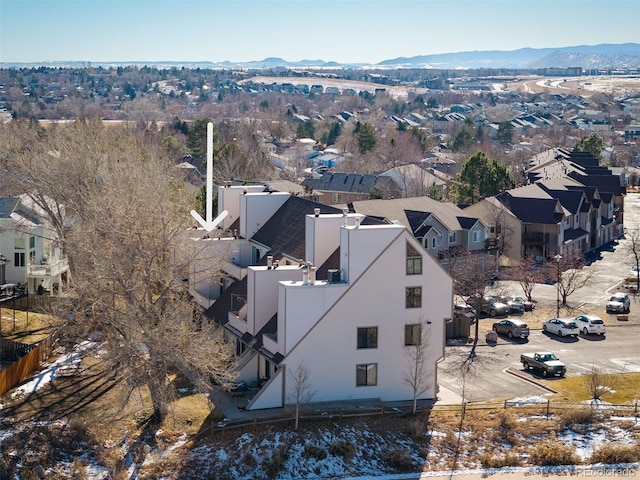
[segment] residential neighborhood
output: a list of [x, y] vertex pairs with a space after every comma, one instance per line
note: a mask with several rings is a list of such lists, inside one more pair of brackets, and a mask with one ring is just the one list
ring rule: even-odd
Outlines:
[[[415, 417], [445, 403], [464, 406], [472, 400], [466, 375], [490, 355], [495, 363], [518, 357], [516, 348], [549, 340], [537, 323], [543, 310], [573, 317], [585, 307], [605, 311], [600, 298], [614, 290], [632, 294], [628, 279], [598, 272], [592, 265], [605, 252], [616, 251], [625, 273], [637, 264], [637, 221], [628, 204], [638, 185], [640, 157], [634, 126], [640, 121], [640, 101], [634, 90], [621, 87], [614, 94], [584, 91], [590, 77], [567, 78], [564, 92], [530, 73], [492, 81], [451, 72], [446, 83], [434, 89], [427, 75], [417, 84], [402, 79], [403, 72], [361, 74], [358, 90], [349, 71], [341, 89], [318, 76], [292, 71], [270, 84], [271, 76], [223, 71], [196, 73], [183, 69], [93, 67], [85, 69], [0, 70], [0, 100], [7, 113], [0, 129], [0, 332], [3, 357], [20, 353], [23, 360], [2, 362], [0, 388], [11, 409], [23, 406], [11, 395], [55, 355], [73, 355], [79, 345], [96, 342], [77, 361], [54, 367], [52, 386], [84, 381], [90, 369], [128, 402], [140, 402], [140, 424], [162, 423], [181, 411], [174, 401], [185, 395], [207, 399], [207, 423], [198, 436], [295, 418], [295, 430], [318, 411], [329, 419], [360, 408]], [[633, 299], [628, 312], [606, 316], [602, 322], [626, 322], [598, 341], [599, 356], [628, 351], [621, 329], [637, 330]], [[52, 315], [56, 331], [29, 344], [14, 313], [34, 307], [30, 314]], [[515, 369], [511, 365], [481, 378], [500, 402], [512, 382], [495, 378]], [[499, 333], [499, 321], [512, 325], [516, 314], [528, 333], [522, 339]], [[523, 390], [548, 386], [532, 372], [516, 370]], [[593, 303], [572, 300], [587, 288], [598, 289]], [[591, 335], [581, 332], [573, 339], [581, 345], [552, 345], [579, 349]], [[625, 364], [635, 374], [635, 356], [625, 353]], [[579, 376], [571, 362], [566, 377]], [[181, 421], [192, 427], [194, 413]]]

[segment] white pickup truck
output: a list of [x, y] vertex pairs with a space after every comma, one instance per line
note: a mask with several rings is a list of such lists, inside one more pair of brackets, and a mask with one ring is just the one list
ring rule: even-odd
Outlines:
[[564, 376], [566, 372], [566, 365], [558, 359], [556, 355], [550, 352], [538, 352], [534, 353], [521, 354], [521, 362], [525, 370], [534, 369], [541, 371], [542, 377], [557, 376]]

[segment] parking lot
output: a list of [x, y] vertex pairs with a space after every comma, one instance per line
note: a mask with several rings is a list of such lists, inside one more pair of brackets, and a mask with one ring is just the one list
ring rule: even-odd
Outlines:
[[[462, 380], [460, 365], [468, 355], [471, 345], [448, 346], [445, 350], [445, 358], [438, 370], [438, 379], [441, 386], [459, 395], [464, 391], [466, 399], [470, 401], [481, 401], [497, 398], [514, 398], [549, 393], [534, 382], [526, 382], [527, 377], [535, 380], [536, 372], [523, 372], [519, 354], [537, 351], [551, 351], [567, 364], [567, 376], [581, 375], [590, 372], [594, 367], [606, 372], [640, 372], [640, 295], [631, 295], [631, 308], [627, 319], [623, 320], [615, 314], [607, 314], [605, 306], [612, 293], [625, 290], [623, 284], [635, 261], [627, 250], [628, 239], [624, 238], [599, 252], [595, 261], [585, 268], [594, 269], [595, 273], [588, 285], [578, 290], [568, 298], [568, 307], [560, 309], [560, 316], [571, 317], [585, 312], [600, 316], [606, 324], [607, 331], [605, 336], [580, 334], [577, 338], [562, 338], [542, 332], [542, 322], [556, 315], [556, 304], [557, 292], [554, 285], [538, 284], [533, 291], [533, 298], [537, 301], [535, 310], [516, 317], [525, 320], [529, 325], [531, 332], [528, 340], [513, 340], [500, 336], [497, 343], [486, 343], [486, 334], [496, 319], [487, 318], [480, 321], [480, 342], [476, 350], [477, 356], [472, 373]], [[629, 231], [640, 226], [640, 194], [629, 194], [625, 200], [625, 226]], [[502, 281], [494, 286], [495, 291], [503, 294], [522, 295], [522, 291], [517, 282]], [[519, 375], [511, 375], [508, 371], [521, 371]]]

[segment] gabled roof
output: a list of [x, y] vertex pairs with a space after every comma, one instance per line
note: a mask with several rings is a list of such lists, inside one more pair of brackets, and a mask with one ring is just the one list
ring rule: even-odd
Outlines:
[[611, 175], [581, 175], [576, 172], [572, 172], [568, 175], [584, 185], [597, 187], [603, 199], [602, 194], [606, 192], [617, 196], [626, 195], [626, 188], [621, 186], [619, 177]]
[[539, 185], [548, 192], [553, 198], [557, 198], [561, 203], [564, 208], [573, 214], [577, 213], [581, 208], [583, 199], [585, 200], [584, 204], [588, 206], [588, 202], [586, 200], [584, 192], [579, 190], [573, 190], [559, 189], [555, 190], [549, 189], [542, 183]]
[[557, 224], [563, 220], [563, 214], [558, 212], [559, 200], [552, 198], [542, 198], [518, 197], [511, 195], [510, 192], [503, 192], [495, 197], [522, 222], [527, 223], [550, 224]]
[[458, 220], [461, 226], [464, 230], [468, 230], [472, 228], [472, 227], [479, 222], [478, 218], [468, 217], [458, 217]]
[[410, 211], [414, 217], [412, 221], [417, 221], [418, 216], [421, 214], [433, 215], [448, 229], [452, 232], [462, 230], [458, 217], [469, 217], [469, 215], [453, 203], [438, 201], [425, 196], [413, 197], [383, 200], [367, 200], [351, 202], [356, 212], [368, 215], [374, 215], [378, 217], [383, 217], [391, 221], [396, 221], [401, 223], [415, 232], [407, 216]]
[[423, 224], [431, 215], [429, 212], [425, 212], [409, 210], [405, 210], [405, 214], [411, 230], [413, 234], [417, 237], [423, 235], [418, 235], [418, 231]]
[[[308, 185], [312, 186], [314, 190], [320, 191], [331, 192], [358, 193], [369, 194], [378, 183], [379, 175], [369, 175], [338, 173], [325, 173], [320, 179], [305, 179], [302, 183], [303, 186]], [[390, 180], [383, 176], [385, 184]]]

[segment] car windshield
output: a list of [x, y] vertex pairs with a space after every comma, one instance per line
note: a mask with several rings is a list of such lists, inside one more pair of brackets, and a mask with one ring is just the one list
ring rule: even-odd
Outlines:
[[593, 324], [602, 324], [604, 323], [603, 320], [599, 319], [592, 319], [591, 322]]

